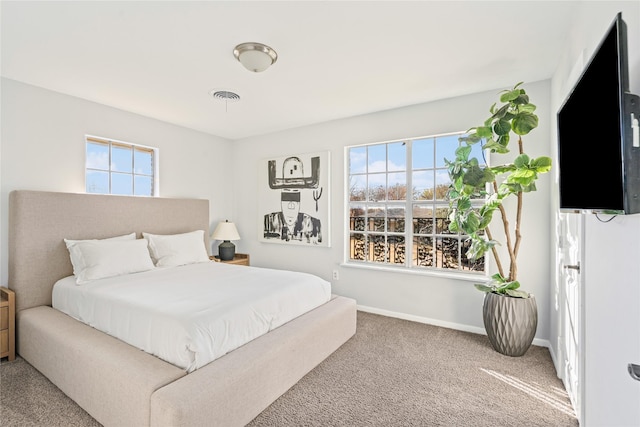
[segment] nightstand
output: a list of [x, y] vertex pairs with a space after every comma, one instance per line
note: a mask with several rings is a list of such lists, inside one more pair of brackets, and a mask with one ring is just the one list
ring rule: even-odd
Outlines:
[[248, 254], [246, 254], [236, 253], [233, 259], [233, 260], [224, 261], [220, 260], [218, 256], [210, 256], [209, 258], [214, 261], [217, 262], [221, 262], [223, 263], [239, 265], [248, 266], [250, 265], [250, 258]]
[[9, 362], [15, 360], [15, 295], [14, 291], [4, 287], [0, 287], [0, 358], [8, 357]]

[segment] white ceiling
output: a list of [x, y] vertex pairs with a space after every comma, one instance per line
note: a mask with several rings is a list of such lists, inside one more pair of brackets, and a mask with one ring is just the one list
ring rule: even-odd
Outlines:
[[[572, 16], [580, 2], [574, 1], [245, 1], [173, 1], [103, 2], [85, 1], [57, 2], [1, 1], [1, 76], [234, 140], [295, 127], [471, 93], [509, 87], [520, 81], [531, 82], [551, 78], [565, 45]], [[279, 56], [277, 62], [263, 73], [248, 72], [231, 54], [237, 44], [250, 41], [262, 42], [274, 48]], [[208, 95], [213, 88], [239, 93], [241, 101], [227, 104]]]

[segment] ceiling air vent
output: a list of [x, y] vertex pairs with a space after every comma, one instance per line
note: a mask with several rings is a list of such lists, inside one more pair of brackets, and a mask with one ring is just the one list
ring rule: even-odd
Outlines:
[[228, 110], [228, 102], [236, 102], [240, 100], [240, 96], [233, 92], [226, 90], [218, 90], [214, 89], [208, 92], [214, 99], [225, 102], [225, 112], [229, 111]]
[[239, 101], [241, 97], [237, 94], [233, 92], [224, 90], [215, 90], [210, 92], [211, 96], [215, 99], [228, 102], [232, 102]]

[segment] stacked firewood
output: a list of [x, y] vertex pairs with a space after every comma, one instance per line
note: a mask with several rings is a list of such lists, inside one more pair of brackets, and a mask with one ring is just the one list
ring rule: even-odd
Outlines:
[[364, 261], [366, 259], [365, 246], [365, 242], [364, 235], [360, 234], [353, 234], [351, 238], [351, 259]]

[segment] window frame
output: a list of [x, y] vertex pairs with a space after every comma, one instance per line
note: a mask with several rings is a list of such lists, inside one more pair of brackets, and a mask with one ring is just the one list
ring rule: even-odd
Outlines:
[[[352, 145], [345, 146], [345, 200], [344, 253], [343, 266], [371, 269], [377, 269], [478, 281], [489, 277], [491, 268], [489, 254], [483, 256], [483, 270], [461, 269], [461, 262], [464, 258], [464, 249], [465, 233], [450, 233], [447, 228], [437, 231], [437, 209], [449, 209], [449, 202], [446, 198], [438, 199], [436, 194], [438, 183], [436, 178], [438, 170], [446, 170], [446, 165], [440, 167], [437, 156], [437, 139], [441, 138], [465, 135], [469, 132], [459, 131], [454, 132]], [[369, 201], [369, 186], [365, 186], [363, 201], [351, 201], [351, 177], [358, 175], [367, 178], [371, 174], [366, 167], [364, 172], [351, 173], [351, 149], [376, 146], [385, 146], [385, 174], [389, 174], [389, 144], [406, 143], [405, 178], [406, 192], [404, 200], [388, 200], [389, 181], [387, 176], [385, 190], [386, 198], [381, 201]], [[390, 261], [386, 256], [383, 262], [371, 258], [370, 254], [364, 254], [364, 259], [353, 259], [353, 233], [365, 235], [365, 241], [370, 241], [369, 236], [374, 235], [385, 236], [385, 252], [389, 252], [388, 236], [400, 235], [404, 238], [405, 252], [413, 255], [404, 257], [404, 261], [400, 263]], [[352, 224], [352, 207], [361, 204], [366, 212], [368, 207], [378, 205], [385, 209], [389, 206], [404, 206], [404, 231], [397, 233], [388, 231], [389, 219], [385, 214], [384, 231], [371, 232], [367, 227], [370, 218], [365, 214], [365, 227], [357, 231]], [[453, 238], [457, 239], [457, 260], [458, 268], [454, 269], [438, 265], [436, 258], [438, 252], [437, 248], [432, 248], [432, 266], [425, 266], [420, 264], [413, 254], [414, 241], [421, 237], [431, 238], [436, 244], [444, 238]], [[426, 170], [433, 171], [433, 199], [427, 200], [414, 198], [413, 172]], [[414, 167], [413, 156], [413, 145], [415, 141], [433, 139], [433, 165], [429, 167]], [[414, 233], [414, 208], [417, 204], [431, 210], [431, 233]], [[482, 158], [488, 165], [489, 154], [479, 146]], [[475, 200], [474, 205], [481, 206], [487, 197]], [[370, 163], [367, 157], [365, 165]], [[453, 157], [447, 160], [454, 161]], [[462, 145], [458, 140], [458, 146]]]
[[[91, 135], [85, 135], [85, 142], [84, 146], [85, 160], [84, 186], [86, 194], [122, 195], [140, 197], [159, 197], [159, 150], [155, 147], [102, 137]], [[108, 169], [89, 167], [88, 163], [87, 149], [89, 143], [96, 144], [105, 144], [108, 148]], [[131, 172], [118, 171], [113, 169], [112, 154], [113, 147], [120, 147], [132, 150], [131, 157]], [[88, 183], [87, 176], [89, 171], [106, 172], [108, 175], [108, 192], [90, 192], [87, 187]], [[112, 193], [113, 189], [112, 183], [114, 175], [127, 175], [131, 177], [131, 194]], [[143, 173], [136, 172], [135, 165], [135, 157], [136, 151], [151, 154], [151, 175]], [[135, 194], [135, 177], [151, 177], [151, 194]]]

